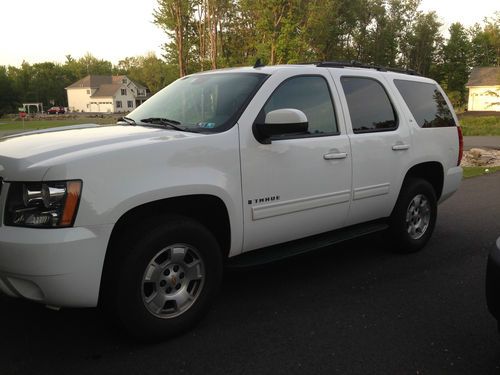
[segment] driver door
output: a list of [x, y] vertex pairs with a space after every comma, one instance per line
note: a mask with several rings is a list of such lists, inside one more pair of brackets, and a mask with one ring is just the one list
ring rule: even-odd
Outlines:
[[[326, 70], [320, 74], [308, 75], [299, 74], [291, 68], [271, 75], [259, 93], [246, 110], [239, 122], [244, 222], [244, 235], [243, 252], [328, 231], [341, 227], [345, 224], [351, 199], [351, 159], [350, 145], [340, 111], [338, 95]], [[275, 135], [270, 144], [259, 143], [251, 130], [255, 122], [264, 120], [268, 112], [284, 108], [293, 108], [304, 112], [308, 120], [308, 133]], [[260, 94], [267, 91], [267, 95]]]

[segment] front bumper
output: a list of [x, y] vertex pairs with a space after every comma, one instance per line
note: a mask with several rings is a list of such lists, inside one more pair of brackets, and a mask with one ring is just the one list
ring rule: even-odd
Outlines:
[[49, 305], [71, 307], [92, 307], [97, 305], [101, 277], [105, 254], [107, 246], [113, 225], [56, 229], [35, 229], [4, 226], [0, 227], [0, 290], [6, 294], [15, 297], [21, 297]]
[[488, 258], [486, 277], [486, 296], [488, 308], [491, 314], [500, 322], [500, 236], [496, 243], [496, 246], [490, 254]]

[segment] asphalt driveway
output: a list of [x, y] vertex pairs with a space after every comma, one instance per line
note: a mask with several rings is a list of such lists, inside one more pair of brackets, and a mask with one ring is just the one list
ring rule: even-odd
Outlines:
[[380, 235], [367, 237], [257, 270], [233, 271], [226, 275], [222, 292], [210, 314], [192, 332], [160, 344], [149, 346], [134, 343], [105, 324], [95, 310], [64, 310], [57, 312], [26, 302], [0, 297], [0, 374], [317, 374], [498, 374], [500, 363], [500, 341], [495, 322], [487, 312], [484, 295], [484, 274], [487, 255], [500, 233], [500, 172], [464, 181], [459, 192], [441, 206], [434, 236], [424, 251], [409, 255], [395, 255], [386, 251], [384, 237]]
[[472, 148], [487, 148], [500, 150], [500, 136], [465, 136], [464, 139], [464, 149], [469, 150]]

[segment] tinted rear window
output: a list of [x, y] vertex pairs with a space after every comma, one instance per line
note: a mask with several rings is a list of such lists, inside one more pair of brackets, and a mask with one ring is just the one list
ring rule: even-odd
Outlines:
[[396, 86], [411, 112], [414, 118], [420, 127], [443, 127], [456, 126], [451, 112], [443, 96], [435, 84], [403, 80], [393, 80]]
[[362, 133], [374, 131], [386, 131], [396, 129], [398, 124], [397, 117], [391, 102], [383, 86], [377, 81], [371, 78], [357, 77], [342, 77], [341, 80], [348, 106], [354, 133]]

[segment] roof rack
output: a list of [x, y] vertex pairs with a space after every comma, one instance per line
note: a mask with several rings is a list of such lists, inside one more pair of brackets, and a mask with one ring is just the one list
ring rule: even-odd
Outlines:
[[[365, 64], [358, 61], [353, 60], [348, 62], [344, 61], [337, 61], [317, 62], [309, 63], [315, 65], [318, 67], [327, 67], [338, 68], [353, 67], [360, 68], [373, 69], [378, 71], [387, 72], [387, 71], [401, 73], [411, 75], [421, 75], [416, 71], [411, 69], [407, 69], [387, 67], [377, 65]], [[307, 62], [303, 64], [308, 64]]]

